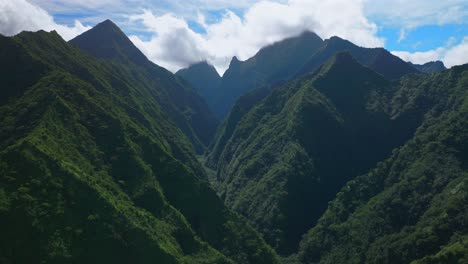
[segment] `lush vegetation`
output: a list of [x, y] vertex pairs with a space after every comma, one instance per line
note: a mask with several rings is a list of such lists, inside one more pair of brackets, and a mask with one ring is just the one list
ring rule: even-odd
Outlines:
[[[244, 215], [264, 235], [266, 240], [282, 254], [294, 253], [304, 232], [314, 226], [338, 191], [348, 181], [366, 172], [390, 154], [392, 150], [410, 139], [420, 126], [428, 122], [428, 113], [445, 109], [452, 112], [452, 101], [465, 87], [462, 78], [455, 74], [460, 68], [437, 75], [410, 75], [397, 82], [390, 82], [368, 68], [362, 66], [347, 53], [340, 53], [312, 73], [278, 87], [265, 97], [261, 90], [247, 95], [238, 101], [217, 137], [207, 161], [207, 165], [217, 170], [217, 174], [211, 178], [216, 189], [227, 205]], [[323, 238], [315, 234], [307, 236], [321, 246], [329, 231], [323, 231]], [[349, 255], [341, 259], [330, 258], [330, 263], [345, 263]], [[319, 248], [313, 254], [320, 256], [326, 252]], [[337, 251], [342, 248], [337, 244]], [[321, 260], [313, 258], [312, 262]], [[329, 241], [334, 246], [335, 241]], [[301, 257], [307, 262], [307, 257]]]
[[468, 174], [467, 170], [468, 154], [468, 67], [464, 65], [440, 74], [430, 76], [417, 87], [408, 85], [414, 80], [406, 79], [403, 83], [405, 93], [412, 93], [407, 106], [424, 98], [432, 101], [432, 109], [427, 112], [424, 122], [417, 131], [415, 137], [403, 146], [394, 150], [392, 155], [367, 174], [352, 180], [339, 192], [315, 227], [308, 232], [301, 244], [300, 259], [305, 263], [466, 263], [468, 259], [467, 233], [468, 229]]
[[[135, 63], [124, 63], [115, 57], [99, 60], [63, 41], [57, 33], [40, 31], [36, 33], [23, 33], [12, 38], [0, 37], [1, 84], [0, 131], [0, 263], [155, 263], [278, 263], [276, 255], [255, 230], [239, 216], [227, 209], [208, 184], [206, 174], [196, 159], [190, 138], [201, 135], [177, 126], [186, 119], [178, 120], [171, 111], [189, 109], [196, 113], [196, 102], [173, 101], [169, 89], [186, 100], [197, 94], [181, 80], [154, 65], [142, 66]], [[180, 116], [186, 118], [197, 114], [178, 112]], [[196, 131], [188, 120], [184, 127]], [[109, 42], [118, 43], [111, 38]], [[161, 70], [165, 75], [157, 74]]]
[[171, 120], [192, 142], [197, 152], [201, 153], [210, 142], [216, 130], [217, 122], [215, 118], [204, 101], [197, 92], [190, 88], [188, 83], [174, 75], [165, 69], [154, 64], [145, 57], [113, 22], [106, 20], [90, 30], [70, 41], [71, 44], [80, 48], [95, 57], [113, 61], [117, 63], [121, 66], [126, 64], [126, 74], [135, 85], [143, 85], [147, 87], [152, 96], [166, 113]]
[[[468, 65], [446, 69], [439, 61], [417, 66], [404, 62], [383, 49], [365, 49], [336, 37], [323, 41], [310, 31], [262, 49], [252, 58], [243, 62], [234, 59], [222, 79], [206, 61], [174, 74], [150, 62], [111, 20], [104, 22], [67, 43], [55, 32], [24, 32], [14, 37], [0, 37], [0, 235], [0, 263], [372, 263], [405, 263], [420, 264], [468, 262]], [[216, 121], [202, 97], [207, 100], [220, 118], [235, 104], [215, 135]]]

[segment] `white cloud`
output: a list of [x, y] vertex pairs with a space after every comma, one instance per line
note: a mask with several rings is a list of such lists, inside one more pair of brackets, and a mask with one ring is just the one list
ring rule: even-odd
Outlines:
[[9, 36], [14, 35], [24, 30], [35, 31], [42, 29], [48, 31], [56, 30], [66, 41], [81, 33], [91, 28], [83, 25], [80, 21], [76, 20], [74, 21], [74, 25], [70, 27], [68, 26], [55, 23], [53, 17], [44, 10], [43, 9], [24, 0], [0, 0], [0, 33]]
[[145, 42], [136, 36], [129, 36], [134, 43], [149, 59], [162, 66], [170, 70], [176, 70], [191, 63], [200, 61], [206, 59], [209, 55], [205, 50], [204, 43], [204, 39], [198, 34], [192, 31], [184, 20], [176, 17], [172, 14], [166, 14], [162, 16], [156, 17], [149, 11], [145, 10], [143, 14], [130, 17], [131, 20], [141, 20], [146, 28], [158, 34], [150, 40]]
[[214, 23], [206, 24], [204, 17], [199, 15], [198, 20], [205, 30], [205, 34], [197, 33], [190, 29], [184, 19], [173, 14], [167, 14], [159, 16], [146, 9], [142, 14], [130, 16], [130, 21], [140, 21], [154, 36], [146, 42], [137, 36], [131, 36], [132, 41], [154, 62], [171, 70], [175, 70], [200, 60], [205, 59], [214, 64], [218, 71], [223, 72], [227, 67], [232, 56], [236, 56], [242, 60], [246, 59], [252, 56], [262, 47], [285, 38], [295, 36], [306, 30], [314, 31], [324, 39], [336, 35], [349, 40], [359, 45], [368, 47], [383, 46], [384, 40], [376, 36], [377, 26], [366, 19], [363, 12], [363, 0], [332, 0], [328, 1], [316, 0], [290, 0], [284, 3], [269, 1], [256, 2], [246, 9], [243, 18], [228, 10], [220, 20]]
[[468, 63], [468, 36], [465, 36], [461, 42], [457, 45], [453, 45], [454, 42], [452, 37], [449, 39], [446, 46], [431, 50], [422, 52], [414, 52], [414, 53], [403, 51], [393, 51], [392, 53], [406, 61], [410, 61], [413, 63], [422, 64], [431, 61], [442, 60], [447, 67]]

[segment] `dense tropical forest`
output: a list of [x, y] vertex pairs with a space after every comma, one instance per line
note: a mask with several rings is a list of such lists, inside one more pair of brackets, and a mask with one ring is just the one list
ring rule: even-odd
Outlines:
[[237, 263], [241, 264], [376, 263], [468, 263], [468, 65], [455, 66], [448, 69], [439, 61], [419, 65], [406, 62], [382, 48], [363, 48], [337, 36], [324, 40], [314, 33], [306, 32], [263, 48], [245, 62], [234, 57], [222, 77], [207, 61], [200, 61], [174, 74], [150, 61], [111, 20], [107, 20], [67, 42], [55, 31], [24, 32], [12, 37], [0, 36], [0, 263]]

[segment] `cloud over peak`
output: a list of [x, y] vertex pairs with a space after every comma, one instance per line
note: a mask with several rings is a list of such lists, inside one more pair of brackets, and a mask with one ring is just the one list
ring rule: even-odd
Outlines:
[[130, 39], [153, 61], [173, 71], [199, 61], [205, 60], [211, 63], [222, 73], [227, 67], [231, 58], [235, 56], [244, 60], [254, 55], [260, 48], [286, 38], [296, 36], [307, 30], [312, 31], [325, 38], [335, 35], [348, 39], [359, 45], [369, 47], [383, 46], [384, 40], [377, 36], [377, 26], [365, 18], [363, 11], [363, 0], [332, 0], [328, 1], [310, 0], [291, 0], [284, 3], [269, 1], [263, 1], [255, 3], [246, 9], [242, 17], [231, 11], [226, 10], [218, 22], [208, 24], [201, 13], [198, 17], [198, 23], [203, 29], [203, 33], [196, 32], [190, 28], [185, 20], [173, 14], [156, 15], [148, 10], [144, 10], [141, 14], [129, 16], [131, 21], [141, 23], [152, 35], [150, 40], [143, 40], [134, 34]]
[[[417, 28], [425, 25], [466, 24], [468, 17], [468, 5], [465, 0], [416, 0], [412, 1], [396, 0], [391, 3], [385, 0], [243, 0], [236, 1], [220, 0], [163, 0], [157, 1], [135, 0], [0, 0], [0, 33], [6, 35], [14, 35], [23, 30], [34, 31], [41, 29], [48, 31], [56, 30], [66, 41], [91, 28], [89, 25], [110, 17], [117, 22], [148, 58], [157, 64], [174, 71], [200, 61], [206, 61], [214, 65], [220, 73], [224, 72], [233, 56], [243, 60], [250, 58], [263, 47], [286, 38], [297, 36], [305, 31], [313, 31], [324, 39], [335, 35], [365, 47], [384, 47], [385, 39], [392, 40], [389, 29], [394, 30], [398, 43], [403, 40]], [[457, 45], [447, 45], [423, 52], [394, 51], [394, 54], [417, 63], [440, 59], [448, 66], [467, 62], [465, 54], [466, 39]], [[52, 15], [43, 9], [53, 13], [61, 21], [68, 21], [68, 25], [57, 23]], [[457, 38], [464, 37], [467, 33], [459, 33]], [[78, 18], [88, 23], [85, 26]]]

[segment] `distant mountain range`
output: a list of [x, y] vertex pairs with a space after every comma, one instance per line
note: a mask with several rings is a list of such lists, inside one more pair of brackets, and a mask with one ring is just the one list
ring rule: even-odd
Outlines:
[[[299, 36], [287, 39], [273, 44], [262, 49], [253, 57], [245, 61], [240, 61], [234, 56], [228, 68], [222, 77], [217, 77], [206, 63], [195, 64], [185, 69], [180, 70], [177, 74], [183, 77], [196, 88], [205, 99], [219, 119], [223, 119], [230, 110], [236, 100], [242, 95], [254, 89], [264, 86], [270, 86], [280, 82], [287, 81], [312, 71], [339, 52], [349, 52], [362, 64], [374, 70], [388, 79], [395, 80], [407, 74], [420, 72], [429, 73], [441, 71], [445, 69], [442, 62], [434, 62], [423, 65], [415, 65], [404, 61], [382, 48], [363, 48], [338, 37], [333, 37], [324, 41], [314, 33], [305, 32]], [[201, 80], [211, 80], [208, 85], [199, 81]]]
[[244, 62], [234, 57], [222, 78], [208, 62], [197, 63], [174, 74], [148, 60], [112, 21], [106, 20], [67, 43], [55, 32], [23, 32], [13, 37], [0, 37], [0, 263], [237, 263], [241, 264], [378, 263], [468, 263], [468, 64], [445, 69], [442, 61], [419, 65], [405, 62], [382, 48], [364, 48], [337, 37], [324, 40], [310, 32], [269, 45]]
[[422, 64], [413, 64], [410, 62], [407, 63], [421, 72], [426, 73], [435, 73], [446, 70], [447, 69], [443, 63], [442, 61], [433, 61]]
[[216, 100], [217, 92], [218, 87], [221, 81], [221, 78], [215, 68], [211, 65], [206, 62], [201, 62], [193, 65], [186, 69], [182, 69], [176, 72], [176, 76], [177, 75], [190, 82], [194, 89], [208, 102], [213, 102]]

